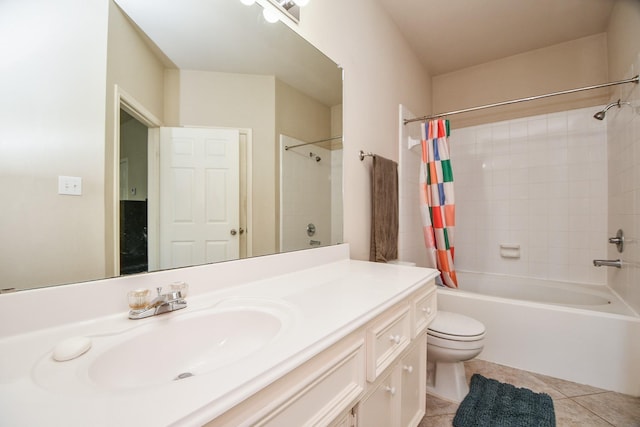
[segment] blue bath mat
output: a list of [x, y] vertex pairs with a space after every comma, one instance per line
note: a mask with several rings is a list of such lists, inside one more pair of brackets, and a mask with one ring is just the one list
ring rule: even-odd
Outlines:
[[525, 388], [518, 388], [512, 385], [499, 382], [493, 379], [488, 379], [478, 374], [474, 374], [471, 379], [469, 392], [460, 405], [453, 420], [453, 427], [505, 427], [509, 426], [526, 427], [555, 427], [556, 423], [553, 402], [550, 396], [544, 393], [537, 393]]

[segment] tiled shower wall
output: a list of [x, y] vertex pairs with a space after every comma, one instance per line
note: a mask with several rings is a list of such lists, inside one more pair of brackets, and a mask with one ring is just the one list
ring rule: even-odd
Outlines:
[[[457, 224], [455, 233], [456, 265], [457, 270], [474, 271], [605, 285], [607, 270], [593, 266], [592, 260], [607, 258], [607, 122], [593, 119], [598, 106], [452, 130], [450, 140], [452, 162], [454, 171]], [[517, 259], [501, 256], [501, 245], [520, 247], [518, 251], [508, 249], [504, 255], [518, 255]]]
[[[608, 283], [635, 311], [640, 313], [640, 249], [638, 244], [640, 238], [640, 85], [620, 87], [611, 101], [615, 101], [619, 98], [632, 105], [623, 105], [619, 109], [615, 107], [607, 112], [609, 155], [609, 234], [614, 235], [617, 229], [623, 229], [625, 236], [625, 244], [623, 253], [618, 253], [612, 244], [608, 249], [608, 257], [612, 259], [621, 258], [623, 262], [623, 269], [608, 269]], [[635, 65], [635, 70], [640, 69], [640, 56]], [[638, 74], [632, 69], [631, 75]]]
[[[280, 214], [281, 220], [280, 251], [289, 251], [310, 248], [312, 240], [319, 241], [321, 245], [325, 246], [333, 243], [334, 235], [342, 235], [332, 232], [335, 200], [342, 193], [334, 194], [337, 189], [333, 187], [332, 176], [339, 174], [334, 170], [341, 167], [341, 150], [333, 150], [337, 153], [321, 147], [313, 146], [296, 147], [289, 150], [284, 150], [285, 146], [297, 145], [304, 142], [282, 135], [281, 140], [281, 201]], [[316, 228], [316, 234], [310, 237], [306, 232], [308, 224], [314, 224]], [[341, 222], [337, 226], [341, 228]]]

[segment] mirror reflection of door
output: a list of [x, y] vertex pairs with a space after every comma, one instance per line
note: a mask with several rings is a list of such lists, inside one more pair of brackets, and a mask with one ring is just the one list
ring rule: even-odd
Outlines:
[[120, 167], [119, 171], [120, 183], [119, 219], [120, 223], [120, 274], [130, 274], [148, 271], [148, 225], [147, 221], [148, 201], [148, 128], [142, 123], [123, 110], [120, 110]]
[[240, 258], [240, 239], [242, 231], [240, 220], [240, 177], [239, 160], [240, 133], [238, 129], [194, 128], [172, 128], [162, 127], [160, 131], [160, 232], [159, 240], [160, 268], [171, 268], [229, 260]]

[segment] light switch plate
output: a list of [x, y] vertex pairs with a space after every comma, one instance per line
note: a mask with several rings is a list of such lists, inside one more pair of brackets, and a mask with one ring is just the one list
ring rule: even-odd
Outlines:
[[58, 183], [58, 194], [65, 195], [73, 195], [78, 196], [82, 194], [82, 177], [59, 176]]

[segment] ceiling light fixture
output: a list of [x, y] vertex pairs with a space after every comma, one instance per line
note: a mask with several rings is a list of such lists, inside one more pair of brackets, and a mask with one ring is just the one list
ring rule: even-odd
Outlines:
[[[263, 15], [268, 22], [274, 23], [281, 19], [282, 15], [283, 15], [298, 23], [300, 19], [300, 8], [308, 4], [310, 0], [267, 0], [259, 2], [264, 8]], [[279, 15], [277, 20], [275, 17], [277, 13]]]
[[279, 21], [280, 19], [280, 12], [273, 7], [265, 7], [263, 11], [263, 16], [266, 21], [270, 23], [275, 23]]

